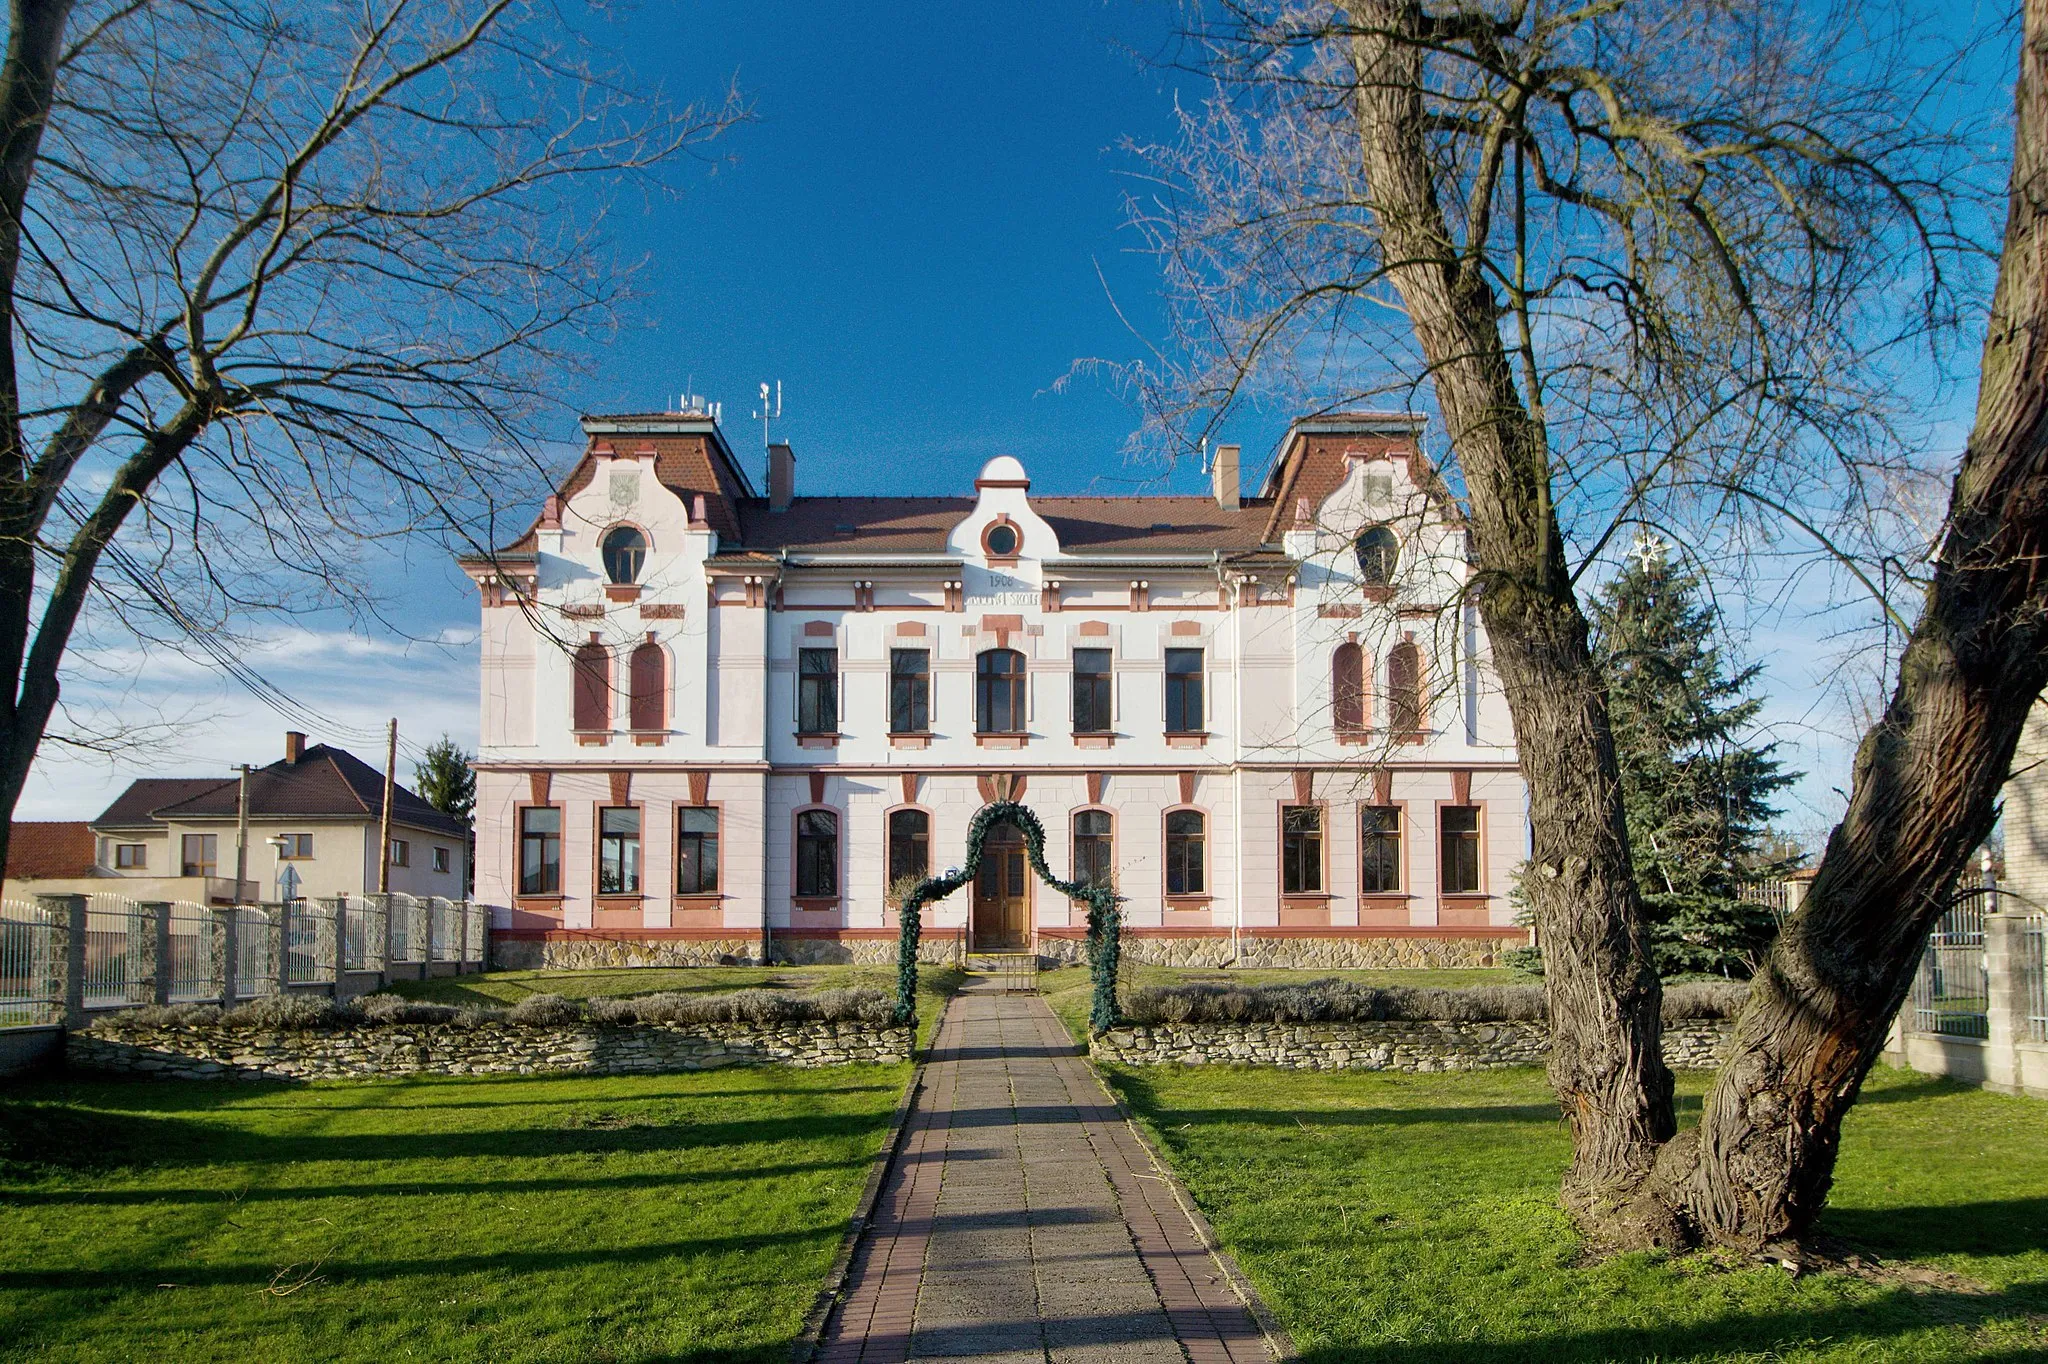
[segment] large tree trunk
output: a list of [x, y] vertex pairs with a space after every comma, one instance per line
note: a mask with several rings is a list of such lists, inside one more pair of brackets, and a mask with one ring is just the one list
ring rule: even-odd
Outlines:
[[[1459, 262], [1436, 195], [1420, 92], [1425, 18], [1415, 0], [1348, 0], [1362, 35], [1353, 44], [1363, 165], [1389, 276], [1405, 302], [1468, 486], [1482, 616], [1512, 715], [1531, 804], [1533, 870], [1523, 883], [1538, 919], [1553, 1033], [1550, 1075], [1572, 1130], [1575, 1156], [1565, 1187], [1566, 1202], [1595, 1233], [1625, 1212], [1657, 1217], [1660, 1209], [1631, 1198], [1674, 1130], [1671, 1077], [1661, 1055], [1660, 987], [1649, 955], [1631, 861], [1604, 689], [1589, 653], [1587, 625], [1572, 591], [1550, 493], [1545, 434], [1517, 389], [1498, 325], [1499, 305], [1480, 271]], [[1670, 1225], [1630, 1228], [1616, 1240], [1668, 1242], [1678, 1234]]]
[[1831, 838], [1809, 898], [1789, 923], [1759, 980], [1707, 1105], [1697, 1139], [1675, 1144], [1663, 1161], [1660, 1195], [1683, 1207], [1705, 1237], [1748, 1247], [1809, 1232], [1831, 1184], [1841, 1125], [1910, 985], [1926, 935], [1996, 816], [1996, 801], [2030, 707], [2048, 681], [2048, 215], [2048, 0], [2028, 0], [2016, 100], [2015, 152], [2003, 256], [1983, 358], [1976, 426], [1953, 487], [1948, 527], [1933, 581], [1885, 715], [1860, 746], [1848, 811]]

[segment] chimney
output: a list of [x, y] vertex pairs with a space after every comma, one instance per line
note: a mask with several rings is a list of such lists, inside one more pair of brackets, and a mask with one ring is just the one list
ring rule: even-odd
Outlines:
[[284, 757], [287, 765], [295, 765], [300, 761], [304, 751], [307, 737], [303, 731], [286, 731], [285, 736], [285, 746]]
[[768, 486], [770, 510], [774, 512], [786, 511], [792, 503], [794, 495], [794, 455], [789, 443], [774, 443], [768, 446]]
[[1218, 506], [1229, 511], [1240, 507], [1240, 445], [1228, 444], [1216, 447], [1213, 467], [1214, 495]]

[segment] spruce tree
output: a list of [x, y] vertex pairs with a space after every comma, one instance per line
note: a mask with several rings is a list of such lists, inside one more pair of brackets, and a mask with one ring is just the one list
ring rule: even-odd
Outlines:
[[472, 756], [446, 734], [429, 746], [415, 768], [416, 786], [420, 797], [435, 809], [468, 823], [475, 801], [475, 776], [469, 765]]
[[1698, 574], [1669, 564], [1655, 539], [1641, 542], [1593, 605], [1594, 654], [1606, 681], [1633, 858], [1653, 932], [1653, 949], [1661, 971], [1747, 975], [1777, 930], [1769, 909], [1741, 898], [1740, 889], [1770, 837], [1771, 797], [1797, 779], [1773, 756], [1775, 744], [1757, 742], [1753, 729], [1763, 702], [1751, 694], [1761, 667], [1732, 665], [1719, 647], [1718, 615]]

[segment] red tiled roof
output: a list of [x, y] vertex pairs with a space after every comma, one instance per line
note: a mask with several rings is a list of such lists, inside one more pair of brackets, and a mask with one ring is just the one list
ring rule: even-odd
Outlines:
[[136, 780], [91, 823], [100, 826], [144, 826], [159, 823], [152, 814], [159, 808], [184, 801], [231, 782], [210, 778], [144, 778]]
[[[1269, 509], [1264, 503], [1248, 503], [1235, 511], [1220, 508], [1211, 497], [1184, 496], [1033, 496], [1030, 508], [1049, 523], [1067, 553], [1246, 551], [1258, 548]], [[973, 511], [975, 499], [960, 497], [799, 497], [782, 513], [771, 512], [764, 501], [749, 501], [740, 507], [743, 549], [866, 552], [942, 552], [952, 528]]]
[[87, 823], [80, 821], [49, 822], [17, 821], [12, 824], [5, 868], [6, 878], [66, 878], [92, 875], [96, 863], [96, 839]]

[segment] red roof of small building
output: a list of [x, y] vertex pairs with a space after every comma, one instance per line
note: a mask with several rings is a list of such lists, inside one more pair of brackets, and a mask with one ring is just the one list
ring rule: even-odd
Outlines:
[[[330, 745], [316, 744], [306, 748], [296, 763], [281, 760], [249, 772], [249, 811], [255, 817], [362, 818], [382, 815], [383, 774], [346, 751]], [[135, 782], [94, 823], [101, 826], [153, 824], [168, 819], [234, 818], [237, 814], [239, 795], [237, 780], [144, 778]], [[401, 784], [394, 784], [393, 820], [458, 836], [466, 832], [461, 822], [435, 808]]]
[[96, 841], [89, 825], [82, 821], [17, 821], [12, 824], [4, 874], [8, 879], [43, 879], [91, 876], [96, 865]]

